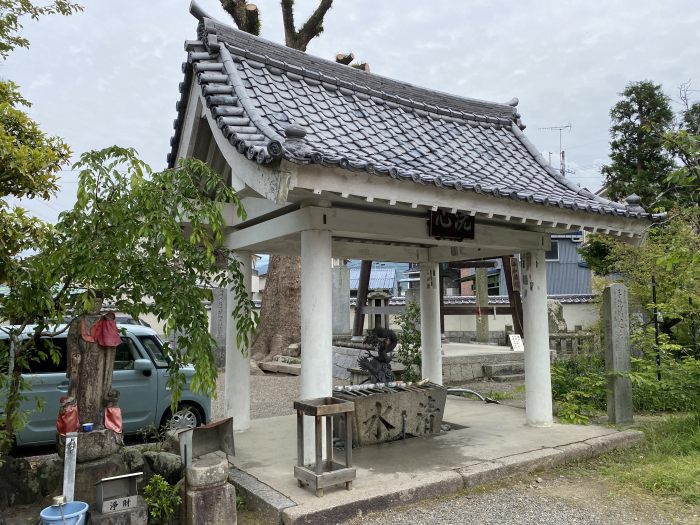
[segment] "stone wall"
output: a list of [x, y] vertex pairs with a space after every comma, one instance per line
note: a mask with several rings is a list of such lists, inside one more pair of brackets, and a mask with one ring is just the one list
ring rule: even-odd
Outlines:
[[356, 368], [358, 358], [363, 350], [356, 348], [336, 346], [332, 346], [333, 358], [333, 377], [337, 379], [346, 380], [350, 379], [350, 373], [349, 368]]

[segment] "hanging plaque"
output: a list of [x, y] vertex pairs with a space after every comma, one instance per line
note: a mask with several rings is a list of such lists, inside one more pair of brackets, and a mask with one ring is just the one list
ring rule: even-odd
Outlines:
[[475, 222], [475, 218], [462, 212], [450, 213], [443, 210], [430, 211], [428, 226], [430, 237], [459, 240], [474, 238]]

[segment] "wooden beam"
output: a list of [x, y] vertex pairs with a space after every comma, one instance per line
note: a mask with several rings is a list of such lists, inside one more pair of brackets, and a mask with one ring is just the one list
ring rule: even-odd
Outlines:
[[483, 268], [495, 268], [498, 264], [494, 261], [456, 261], [449, 263], [449, 267], [455, 269]]
[[511, 312], [513, 323], [514, 331], [522, 337], [524, 336], [523, 323], [523, 310], [521, 298], [519, 290], [515, 290], [513, 284], [513, 274], [511, 266], [511, 261], [516, 260], [511, 256], [502, 256], [502, 262], [503, 268], [509, 302], [513, 307]]

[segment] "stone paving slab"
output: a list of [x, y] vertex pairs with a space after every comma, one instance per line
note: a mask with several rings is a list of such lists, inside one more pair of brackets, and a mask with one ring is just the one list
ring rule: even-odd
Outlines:
[[236, 435], [236, 467], [295, 504], [278, 510], [280, 522], [291, 524], [340, 523], [358, 515], [449, 493], [517, 474], [551, 467], [604, 452], [619, 446], [628, 446], [642, 439], [642, 432], [630, 431], [619, 432], [611, 428], [596, 426], [554, 425], [545, 429], [526, 426], [524, 410], [502, 405], [489, 405], [467, 399], [449, 397], [444, 417], [455, 429], [438, 436], [411, 439], [357, 449], [353, 453], [357, 477], [350, 492], [342, 487], [325, 489], [325, 496], [318, 498], [308, 489], [299, 488], [292, 474], [296, 456], [295, 418], [288, 416], [256, 420], [250, 429]]

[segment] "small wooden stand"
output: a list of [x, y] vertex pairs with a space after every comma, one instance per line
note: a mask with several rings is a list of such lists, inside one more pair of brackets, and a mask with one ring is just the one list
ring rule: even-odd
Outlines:
[[[294, 469], [294, 474], [301, 488], [306, 482], [314, 490], [317, 497], [323, 496], [323, 488], [338, 484], [345, 483], [346, 489], [351, 490], [353, 481], [356, 477], [356, 471], [352, 466], [352, 423], [347, 414], [354, 411], [354, 403], [340, 400], [331, 397], [294, 401], [294, 408], [297, 412], [297, 449], [298, 455], [297, 464]], [[313, 416], [315, 420], [315, 464], [313, 469], [304, 465], [304, 430], [303, 415]], [[333, 425], [332, 420], [334, 415], [342, 415], [346, 431], [345, 440], [345, 464], [338, 463], [333, 460]], [[323, 461], [322, 426], [322, 416], [326, 416], [326, 462]]]

